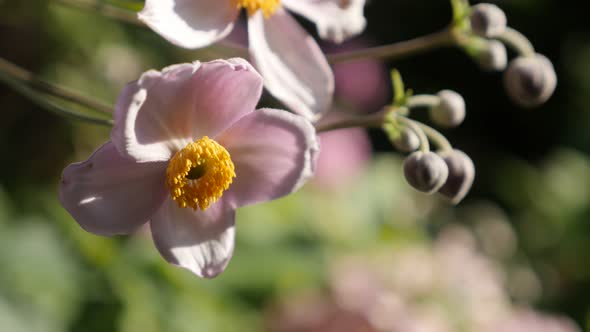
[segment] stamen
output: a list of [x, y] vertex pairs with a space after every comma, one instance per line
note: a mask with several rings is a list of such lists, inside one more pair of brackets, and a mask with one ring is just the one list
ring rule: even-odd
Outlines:
[[177, 202], [179, 207], [189, 207], [204, 210], [219, 199], [232, 182], [236, 175], [233, 163], [227, 150], [215, 141], [205, 136], [177, 152], [171, 159], [167, 168], [166, 184], [173, 200]]
[[280, 5], [280, 0], [231, 0], [235, 1], [238, 8], [243, 8], [247, 10], [250, 17], [259, 10], [262, 10], [264, 17], [267, 18], [271, 16], [275, 12], [276, 8]]

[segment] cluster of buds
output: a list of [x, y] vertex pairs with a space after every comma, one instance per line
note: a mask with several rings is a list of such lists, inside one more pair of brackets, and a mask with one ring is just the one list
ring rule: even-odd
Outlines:
[[[535, 52], [534, 48], [529, 40], [518, 31], [508, 26], [505, 13], [497, 5], [486, 3], [480, 3], [469, 8], [466, 17], [457, 27], [457, 35], [464, 50], [475, 59], [482, 69], [493, 71], [504, 71], [504, 84], [508, 94], [514, 102], [524, 107], [533, 107], [541, 104], [548, 100], [555, 90], [557, 80], [554, 67], [546, 57]], [[517, 57], [509, 62], [505, 45], [509, 46], [517, 53]]]
[[[451, 128], [459, 126], [467, 115], [464, 99], [456, 92], [449, 90], [443, 90], [434, 95], [413, 95], [403, 90], [401, 78], [394, 76], [394, 88], [397, 84], [394, 104], [399, 110], [383, 128], [396, 148], [402, 152], [410, 153], [404, 162], [404, 175], [408, 183], [417, 190], [430, 194], [438, 192], [455, 204], [461, 201], [469, 191], [474, 181], [475, 171], [474, 163], [468, 155], [461, 151], [453, 148], [443, 135], [429, 126], [408, 118], [410, 111], [415, 108], [428, 108], [431, 123], [442, 128]], [[507, 25], [506, 15], [497, 5], [483, 3], [472, 6], [466, 6], [463, 11], [459, 11], [454, 22], [454, 32], [459, 44], [484, 70], [497, 71], [504, 71], [504, 83], [508, 94], [513, 101], [524, 107], [533, 107], [544, 103], [554, 92], [557, 81], [555, 71], [552, 64], [546, 57], [535, 52], [533, 47], [527, 38]], [[509, 62], [505, 45], [510, 46], [518, 56]], [[435, 152], [431, 151], [429, 142], [435, 143], [439, 149]]]
[[[391, 115], [383, 128], [396, 148], [403, 152], [410, 153], [404, 162], [403, 169], [404, 175], [408, 183], [417, 190], [430, 194], [438, 192], [449, 199], [452, 204], [458, 204], [466, 195], [474, 182], [475, 170], [473, 161], [463, 152], [453, 148], [446, 138], [433, 128], [409, 118], [410, 111], [417, 108], [427, 108], [432, 122], [438, 126], [446, 128], [457, 127], [462, 123], [466, 116], [465, 102], [461, 95], [451, 90], [443, 90], [434, 95], [411, 95], [411, 92], [403, 90], [403, 83], [399, 74], [396, 70], [392, 74], [396, 96], [391, 111]], [[436, 152], [430, 151], [430, 142], [435, 143], [440, 149]]]

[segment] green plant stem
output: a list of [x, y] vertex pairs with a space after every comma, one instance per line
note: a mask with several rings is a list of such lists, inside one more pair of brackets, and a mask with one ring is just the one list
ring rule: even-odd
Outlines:
[[453, 29], [449, 27], [437, 32], [415, 38], [409, 40], [376, 47], [362, 49], [358, 50], [327, 55], [328, 61], [333, 64], [350, 61], [360, 60], [368, 58], [393, 60], [445, 46], [450, 46], [456, 44], [456, 37]]
[[411, 120], [417, 124], [424, 133], [440, 150], [444, 151], [448, 151], [453, 150], [453, 148], [449, 141], [439, 132], [433, 128], [429, 126], [419, 122]]
[[440, 102], [440, 97], [439, 97], [435, 95], [428, 95], [425, 94], [421, 95], [414, 95], [409, 98], [407, 102], [406, 106], [410, 108], [425, 107], [429, 108], [437, 106]]
[[111, 114], [113, 110], [111, 106], [102, 102], [84, 95], [80, 93], [53, 83], [44, 80], [37, 77], [32, 73], [0, 57], [0, 71], [10, 76], [14, 79], [18, 80], [29, 86], [29, 87], [38, 91], [58, 97], [104, 113]]
[[351, 114], [342, 112], [342, 118], [328, 123], [316, 124], [316, 132], [319, 133], [335, 130], [342, 129], [359, 127], [368, 128], [380, 128], [387, 120], [389, 114], [394, 111], [392, 108], [387, 107], [377, 112], [365, 115]]
[[497, 38], [499, 40], [511, 48], [521, 56], [535, 56], [535, 51], [534, 47], [530, 41], [521, 33], [513, 28], [507, 27], [505, 31]]
[[112, 126], [112, 120], [100, 118], [70, 110], [62, 107], [50, 101], [44, 96], [37, 92], [20, 81], [14, 78], [2, 71], [0, 71], [0, 82], [3, 82], [22, 95], [26, 97], [41, 107], [49, 111], [58, 115], [73, 119], [106, 126]]

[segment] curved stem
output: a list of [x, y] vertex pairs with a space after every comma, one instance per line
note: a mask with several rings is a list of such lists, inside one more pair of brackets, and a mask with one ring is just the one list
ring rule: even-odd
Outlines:
[[426, 107], [429, 108], [437, 106], [440, 102], [440, 98], [436, 95], [429, 95], [423, 94], [425, 95], [414, 95], [410, 97], [407, 101], [406, 105], [410, 108]]
[[425, 133], [421, 128], [420, 123], [406, 117], [399, 115], [397, 115], [395, 119], [399, 122], [412, 130], [418, 137], [420, 141], [420, 151], [425, 152], [430, 151], [430, 145], [427, 137]]
[[394, 110], [387, 107], [377, 112], [365, 115], [357, 115], [347, 114], [341, 119], [332, 122], [319, 124], [315, 124], [316, 132], [320, 133], [340, 129], [360, 127], [367, 128], [380, 128], [386, 121], [388, 114]]
[[506, 31], [496, 38], [504, 43], [515, 51], [522, 56], [535, 56], [535, 51], [534, 47], [527, 37], [518, 31], [510, 27], [506, 27]]
[[452, 146], [445, 136], [433, 128], [422, 123], [418, 122], [416, 122], [416, 123], [431, 141], [436, 144], [438, 148], [444, 151], [449, 151], [453, 149]]
[[11, 87], [16, 91], [29, 99], [41, 107], [49, 111], [62, 116], [91, 123], [108, 126], [112, 126], [112, 121], [108, 119], [100, 118], [70, 110], [57, 105], [46, 99], [42, 95], [26, 85], [1, 71], [0, 72], [0, 81], [5, 83]]
[[33, 89], [61, 98], [104, 113], [111, 114], [113, 110], [111, 106], [102, 102], [84, 95], [80, 93], [50, 82], [44, 80], [37, 77], [32, 73], [0, 57], [0, 71], [5, 73], [13, 78], [21, 81]]
[[327, 55], [328, 61], [333, 64], [350, 61], [359, 60], [367, 58], [387, 59], [390, 60], [397, 59], [443, 46], [449, 46], [455, 44], [456, 40], [453, 29], [449, 27], [438, 32], [419, 37], [405, 41], [390, 44], [376, 47], [362, 49], [358, 50]]

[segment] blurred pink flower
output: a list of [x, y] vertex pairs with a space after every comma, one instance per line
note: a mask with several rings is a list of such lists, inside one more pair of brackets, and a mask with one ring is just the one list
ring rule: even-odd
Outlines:
[[[337, 130], [320, 134], [320, 139], [322, 150], [318, 159], [317, 171], [313, 181], [321, 188], [335, 190], [355, 179], [364, 171], [371, 157], [371, 143], [365, 129], [361, 128]], [[389, 79], [386, 66], [380, 61], [372, 59], [337, 64], [333, 66], [336, 82], [336, 96], [341, 98], [345, 104], [354, 108], [353, 112], [368, 113], [377, 110], [388, 102], [389, 94]], [[361, 40], [354, 40], [337, 46], [327, 45], [324, 49], [335, 52], [367, 46], [367, 43]], [[339, 120], [347, 111], [335, 108], [320, 120], [319, 123], [327, 123]]]
[[371, 147], [369, 139], [364, 129], [360, 128], [353, 128], [327, 132], [323, 133], [319, 135], [320, 145], [322, 146], [322, 150], [318, 158], [316, 170], [313, 182], [321, 188], [329, 190], [336, 190], [349, 183], [360, 175], [365, 168], [371, 156]]
[[363, 13], [365, 0], [351, 0], [345, 1], [333, 0], [147, 0], [144, 8], [139, 14], [139, 18], [154, 30], [172, 43], [185, 48], [198, 48], [210, 45], [226, 37], [232, 30], [242, 8], [248, 11], [248, 36], [252, 61], [265, 79], [265, 85], [271, 93], [294, 111], [313, 121], [329, 109], [332, 101], [334, 85], [333, 75], [326, 60], [315, 40], [281, 7], [283, 6], [307, 18], [315, 23], [322, 38], [338, 42], [361, 32], [366, 25]]
[[254, 110], [262, 91], [262, 78], [243, 58], [199, 63], [187, 63], [167, 67], [160, 72], [153, 70], [144, 73], [139, 80], [128, 84], [118, 99], [114, 114], [114, 125], [110, 139], [86, 161], [70, 165], [64, 171], [58, 195], [63, 206], [86, 231], [101, 235], [128, 234], [149, 221], [154, 242], [161, 255], [169, 262], [185, 268], [202, 277], [214, 277], [225, 269], [233, 253], [235, 229], [235, 208], [280, 197], [297, 189], [311, 174], [318, 147], [314, 128], [305, 118], [280, 110], [270, 109]]
[[[359, 112], [364, 113], [370, 113], [378, 110], [386, 104], [390, 102], [391, 86], [389, 76], [389, 71], [383, 62], [375, 59], [362, 60], [338, 63], [333, 66], [335, 81], [335, 94], [337, 98], [342, 98]], [[339, 45], [326, 45], [325, 50], [334, 54], [370, 46], [366, 40], [362, 39], [354, 39]]]

